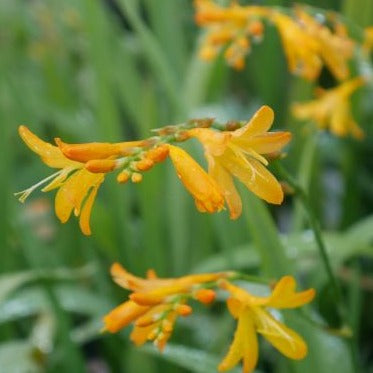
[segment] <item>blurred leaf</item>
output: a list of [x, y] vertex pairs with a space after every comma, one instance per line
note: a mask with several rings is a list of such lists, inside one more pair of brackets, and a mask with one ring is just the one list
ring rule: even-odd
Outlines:
[[309, 349], [307, 357], [304, 360], [297, 362], [291, 364], [297, 373], [315, 373], [313, 372], [324, 373], [336, 372], [341, 373], [349, 373], [354, 372], [351, 356], [348, 345], [349, 341], [345, 339], [329, 334], [308, 324], [303, 323], [295, 328], [304, 338], [307, 343]]
[[[37, 286], [24, 289], [19, 291], [7, 300], [0, 304], [0, 323], [2, 323], [47, 312], [51, 309], [44, 290]], [[80, 286], [57, 285], [53, 287], [62, 309], [66, 311], [86, 315], [102, 315], [111, 308], [107, 300], [99, 297], [95, 293], [91, 292]]]
[[33, 358], [33, 348], [34, 348], [30, 342], [22, 340], [18, 340], [14, 341], [0, 344], [0, 363], [1, 371], [8, 373], [35, 373], [42, 372], [42, 369], [38, 366], [36, 362]]
[[89, 264], [85, 266], [77, 269], [59, 268], [52, 270], [39, 270], [35, 269], [33, 270], [15, 273], [4, 274], [0, 276], [0, 303], [7, 298], [7, 296], [20, 287], [30, 282], [35, 281], [42, 279], [45, 279], [58, 281], [75, 280], [82, 278], [86, 278], [92, 276], [96, 269], [91, 265]]
[[[161, 354], [155, 347], [147, 346], [142, 347], [141, 350], [162, 359], [166, 360], [192, 372], [199, 373], [209, 373], [217, 371], [217, 367], [220, 361], [220, 358], [205, 352], [195, 349], [183, 346], [168, 344]], [[229, 372], [236, 373], [242, 372], [240, 368], [237, 368], [232, 370]]]

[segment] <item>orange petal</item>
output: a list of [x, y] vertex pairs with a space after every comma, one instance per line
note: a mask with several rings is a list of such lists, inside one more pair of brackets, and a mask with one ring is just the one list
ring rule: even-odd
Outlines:
[[[223, 289], [229, 292], [233, 298], [243, 305], [251, 307], [251, 306], [266, 305], [268, 301], [266, 297], [260, 297], [254, 296], [249, 293], [245, 290], [233, 284], [226, 280], [219, 280], [219, 286]], [[230, 304], [228, 304], [228, 307], [233, 306], [233, 312], [231, 312], [235, 318], [237, 310], [240, 305], [234, 301], [230, 301]]]
[[266, 311], [259, 307], [253, 307], [251, 310], [255, 316], [255, 323], [257, 332], [261, 334], [276, 348], [284, 355], [289, 358], [298, 360], [299, 359], [303, 359], [307, 354], [308, 349], [306, 344], [302, 338], [298, 334], [275, 319]]
[[42, 140], [37, 136], [30, 131], [26, 126], [22, 125], [18, 127], [19, 134], [28, 147], [42, 158], [43, 162], [50, 167], [55, 168], [63, 168], [67, 167], [78, 168], [82, 167], [82, 165], [76, 162], [71, 161], [65, 157], [58, 147], [52, 145]]
[[205, 148], [206, 153], [210, 154], [213, 156], [217, 156], [222, 155], [225, 150], [227, 143], [231, 137], [231, 133], [225, 132], [220, 132], [207, 128], [195, 128], [188, 131], [189, 136], [197, 138]]
[[244, 139], [248, 139], [256, 135], [262, 134], [268, 131], [272, 125], [274, 118], [274, 112], [270, 107], [266, 105], [257, 110], [257, 111], [250, 120], [245, 126], [233, 132], [233, 136], [235, 139], [240, 138]]
[[244, 304], [237, 299], [233, 297], [229, 297], [226, 302], [228, 310], [233, 317], [237, 319], [243, 310], [243, 309], [245, 306]]
[[148, 283], [152, 283], [139, 277], [135, 276], [124, 269], [122, 265], [118, 263], [114, 263], [111, 267], [110, 271], [114, 281], [116, 283], [120, 286], [126, 289], [134, 291], [140, 291], [138, 290], [148, 289], [149, 287]]
[[187, 190], [191, 193], [195, 200], [196, 205], [199, 211], [212, 213], [221, 210], [224, 205], [224, 198], [217, 184], [200, 166], [189, 154], [179, 147], [169, 145], [169, 154], [178, 175]]
[[129, 324], [136, 319], [146, 313], [150, 309], [147, 307], [141, 306], [130, 300], [129, 300], [115, 308], [109, 313], [103, 319], [105, 326], [105, 330], [110, 331], [108, 332], [114, 333], [118, 331]]
[[99, 185], [98, 185], [92, 189], [88, 197], [85, 202], [81, 212], [80, 215], [79, 224], [82, 231], [85, 235], [89, 235], [91, 234], [90, 223], [90, 218], [92, 207], [96, 197], [98, 191]]
[[243, 156], [239, 157], [229, 149], [225, 152], [224, 156], [217, 159], [225, 169], [238, 178], [241, 182], [245, 184], [248, 189], [261, 198], [270, 203], [277, 204], [281, 204], [283, 200], [283, 192], [281, 186], [275, 177], [258, 161], [252, 158], [248, 159]]
[[55, 206], [56, 214], [62, 223], [65, 223], [69, 218], [73, 209], [79, 214], [81, 205], [90, 188], [102, 183], [104, 176], [103, 174], [94, 174], [84, 169], [81, 169], [76, 172], [67, 179], [57, 192], [55, 200]]
[[150, 340], [150, 338], [156, 329], [158, 327], [153, 324], [150, 325], [142, 327], [138, 326], [134, 326], [134, 327], [130, 335], [130, 339], [136, 346], [140, 346], [144, 344], [147, 340]]
[[145, 327], [151, 325], [149, 324], [154, 324], [161, 319], [164, 315], [165, 311], [167, 311], [171, 308], [169, 304], [162, 304], [154, 307], [150, 308], [150, 310], [136, 320], [135, 325], [141, 327]]
[[189, 288], [182, 285], [169, 285], [171, 286], [157, 288], [153, 290], [145, 292], [138, 292], [130, 294], [130, 299], [137, 303], [137, 304], [147, 306], [160, 304], [168, 297], [176, 294], [180, 294], [188, 292]]
[[249, 311], [247, 310], [242, 312], [238, 319], [238, 323], [234, 338], [227, 354], [223, 360], [219, 365], [218, 370], [223, 371], [229, 370], [238, 364], [241, 359], [243, 359], [243, 373], [249, 373], [253, 371], [258, 361], [258, 343], [255, 331], [254, 324]]
[[267, 154], [274, 153], [280, 150], [290, 141], [292, 136], [290, 132], [270, 132], [262, 135], [255, 136], [249, 139], [235, 139], [233, 143], [244, 149], [253, 149], [256, 153], [261, 154]]
[[130, 154], [134, 147], [144, 146], [144, 141], [138, 141], [115, 143], [103, 143], [95, 142], [91, 143], [73, 144], [64, 143], [61, 139], [57, 138], [56, 137], [55, 141], [58, 147], [67, 158], [84, 163], [90, 160], [96, 160], [108, 158], [112, 156], [126, 155]]
[[291, 276], [283, 276], [277, 283], [271, 295], [268, 299], [266, 306], [280, 309], [285, 308], [295, 308], [303, 305], [312, 301], [315, 295], [315, 289], [309, 289], [305, 291], [299, 292], [295, 291], [296, 287], [296, 283], [295, 279]]
[[[241, 198], [234, 184], [232, 177], [218, 162], [214, 162], [209, 169], [209, 173], [211, 176], [217, 183], [222, 191], [230, 212], [230, 219], [237, 219], [241, 215], [242, 211], [242, 203]], [[210, 165], [213, 162], [209, 162]]]

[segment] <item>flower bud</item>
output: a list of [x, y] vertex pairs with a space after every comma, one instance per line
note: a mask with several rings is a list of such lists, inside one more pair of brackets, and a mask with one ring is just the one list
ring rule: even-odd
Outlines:
[[117, 182], [123, 184], [127, 182], [130, 178], [130, 173], [127, 171], [124, 171], [120, 172], [117, 176]]
[[163, 144], [151, 149], [148, 151], [147, 152], [145, 156], [146, 158], [151, 160], [156, 163], [162, 162], [162, 161], [166, 159], [169, 153], [169, 150], [168, 145], [164, 144]]
[[216, 296], [216, 292], [210, 289], [200, 289], [195, 292], [194, 297], [196, 299], [200, 302], [204, 304], [209, 304], [211, 303], [215, 300]]
[[92, 160], [88, 161], [85, 165], [85, 168], [89, 171], [93, 173], [105, 173], [113, 171], [116, 167], [117, 164], [115, 160], [109, 159], [99, 159], [97, 160]]
[[141, 171], [146, 171], [152, 168], [154, 164], [154, 161], [148, 158], [144, 158], [137, 162], [136, 162], [135, 166], [136, 170]]
[[140, 173], [135, 173], [137, 172], [133, 173], [131, 177], [131, 181], [134, 183], [138, 183], [142, 181], [143, 177]]
[[177, 306], [175, 310], [181, 316], [185, 316], [183, 317], [190, 315], [192, 312], [192, 308], [188, 305], [185, 304], [181, 304]]

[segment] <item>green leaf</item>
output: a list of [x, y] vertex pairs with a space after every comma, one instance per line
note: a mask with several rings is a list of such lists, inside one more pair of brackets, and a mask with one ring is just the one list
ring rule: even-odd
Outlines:
[[14, 341], [0, 344], [0, 363], [1, 371], [9, 373], [35, 373], [42, 372], [42, 368], [38, 366], [36, 362], [33, 358], [33, 346], [28, 341], [24, 340], [16, 340]]
[[[221, 359], [211, 354], [195, 349], [183, 346], [168, 344], [162, 353], [161, 353], [154, 347], [148, 345], [141, 348], [142, 351], [175, 364], [194, 373], [207, 373], [216, 372]], [[240, 373], [242, 369], [236, 368], [229, 372], [236, 373]]]
[[[0, 323], [2, 323], [47, 312], [50, 310], [50, 305], [44, 291], [38, 287], [32, 287], [18, 291], [14, 296], [0, 304]], [[101, 316], [111, 308], [111, 306], [106, 299], [99, 298], [96, 294], [76, 285], [75, 286], [59, 285], [54, 287], [54, 290], [61, 306], [65, 311], [86, 315]]]

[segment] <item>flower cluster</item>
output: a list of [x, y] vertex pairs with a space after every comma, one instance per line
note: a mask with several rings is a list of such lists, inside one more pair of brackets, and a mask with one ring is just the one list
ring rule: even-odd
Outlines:
[[111, 268], [111, 273], [115, 282], [120, 286], [132, 292], [128, 300], [117, 307], [104, 317], [104, 330], [114, 333], [133, 322], [134, 326], [130, 339], [137, 345], [142, 345], [148, 340], [152, 340], [161, 351], [172, 333], [177, 316], [188, 316], [193, 310], [187, 303], [191, 298], [204, 304], [208, 304], [215, 300], [215, 292], [210, 289], [212, 283], [224, 278], [229, 277], [230, 273], [211, 273], [185, 276], [177, 279], [168, 278], [164, 279], [158, 278], [153, 270], [148, 271], [147, 280], [137, 277], [128, 272], [119, 264], [115, 263]]
[[[329, 128], [332, 133], [338, 136], [344, 136], [350, 134], [357, 138], [363, 138], [363, 132], [352, 118], [349, 100], [351, 93], [366, 81], [362, 78], [358, 78], [347, 81], [350, 77], [349, 62], [353, 56], [356, 44], [349, 36], [345, 26], [334, 13], [316, 14], [311, 16], [311, 8], [296, 6], [293, 13], [280, 8], [274, 8], [262, 6], [241, 6], [234, 0], [226, 7], [218, 5], [211, 0], [195, 0], [196, 11], [195, 18], [197, 24], [206, 29], [200, 50], [201, 58], [208, 61], [214, 59], [222, 50], [227, 63], [237, 69], [242, 69], [245, 64], [245, 57], [250, 51], [251, 40], [260, 41], [263, 36], [265, 24], [271, 24], [275, 26], [279, 33], [290, 72], [311, 81], [315, 81], [320, 75], [324, 65], [341, 85], [322, 95], [320, 99], [305, 103], [302, 110], [299, 105], [294, 111], [297, 118], [314, 120], [322, 129]], [[371, 49], [373, 32], [368, 28], [365, 32], [365, 42], [360, 47], [367, 52]], [[320, 107], [323, 113], [315, 113]], [[342, 104], [337, 108], [336, 102]]]
[[218, 367], [219, 371], [229, 370], [243, 360], [243, 373], [249, 373], [255, 368], [258, 358], [258, 347], [257, 334], [261, 334], [276, 348], [287, 357], [293, 359], [303, 359], [307, 353], [307, 345], [299, 335], [279, 321], [268, 311], [267, 307], [277, 309], [296, 308], [310, 302], [314, 297], [315, 291], [311, 289], [300, 292], [295, 291], [296, 283], [293, 277], [287, 276], [280, 279], [273, 289], [271, 295], [264, 297], [255, 296], [244, 289], [233, 284], [232, 281], [239, 279], [240, 275], [234, 272], [208, 273], [191, 275], [178, 278], [172, 278], [162, 279], [157, 277], [154, 271], [149, 271], [146, 279], [139, 278], [129, 273], [116, 262], [111, 269], [111, 273], [115, 282], [120, 286], [131, 291], [129, 299], [117, 307], [104, 317], [104, 330], [113, 333], [133, 323], [133, 328], [130, 338], [134, 344], [141, 345], [150, 339], [160, 350], [164, 348], [173, 331], [175, 322], [178, 316], [187, 316], [192, 313], [192, 308], [186, 303], [192, 299], [207, 305], [215, 300], [215, 289], [220, 289], [228, 293], [227, 306], [230, 313], [238, 322], [232, 343], [227, 354]]
[[292, 110], [295, 117], [301, 120], [313, 120], [322, 130], [329, 126], [331, 130], [336, 136], [345, 136], [349, 134], [360, 140], [365, 134], [352, 117], [350, 99], [351, 95], [359, 88], [365, 84], [365, 78], [359, 77], [347, 81], [332, 89], [326, 90], [318, 90], [318, 97], [314, 100], [304, 103], [297, 103], [293, 104]]
[[[99, 188], [108, 172], [120, 170], [116, 180], [121, 184], [130, 180], [135, 183], [142, 181], [142, 173], [152, 168], [155, 164], [163, 161], [169, 156], [175, 167], [177, 174], [186, 188], [192, 195], [199, 211], [212, 213], [222, 210], [226, 201], [232, 220], [241, 215], [241, 200], [231, 177], [236, 176], [248, 189], [269, 203], [280, 204], [283, 199], [283, 192], [279, 183], [265, 167], [271, 157], [275, 156], [289, 141], [291, 137], [290, 132], [268, 132], [273, 122], [273, 111], [267, 106], [262, 106], [252, 119], [243, 125], [239, 121], [233, 127], [231, 122], [217, 130], [213, 120], [193, 120], [177, 126], [169, 126], [157, 130], [158, 135], [145, 140], [114, 143], [67, 144], [59, 138], [55, 138], [56, 146], [45, 142], [32, 133], [26, 126], [20, 126], [19, 131], [21, 137], [31, 150], [38, 154], [46, 165], [60, 170], [22, 192], [16, 193], [22, 203], [34, 189], [45, 183], [51, 182], [41, 190], [45, 192], [58, 188], [55, 200], [55, 210], [57, 216], [63, 224], [70, 218], [72, 211], [78, 217], [82, 232], [87, 235], [91, 234], [90, 223], [91, 210]], [[184, 141], [191, 138], [197, 138], [204, 147], [209, 166], [208, 174], [184, 149], [170, 143]]]
[[220, 51], [224, 49], [224, 56], [230, 66], [240, 69], [244, 67], [244, 58], [250, 50], [250, 39], [261, 40], [264, 32], [264, 21], [270, 22], [278, 29], [291, 72], [310, 80], [314, 80], [319, 76], [322, 66], [326, 65], [337, 79], [343, 80], [349, 77], [348, 60], [352, 57], [354, 45], [353, 41], [349, 38], [344, 25], [331, 15], [327, 21], [331, 24], [331, 28], [327, 27], [325, 23], [310, 15], [301, 7], [297, 5], [293, 15], [280, 9], [261, 6], [241, 6], [236, 2], [231, 2], [228, 7], [223, 7], [216, 4], [211, 0], [195, 0], [196, 11], [195, 20], [198, 25], [207, 29], [201, 48], [201, 57], [207, 60], [215, 58]]

